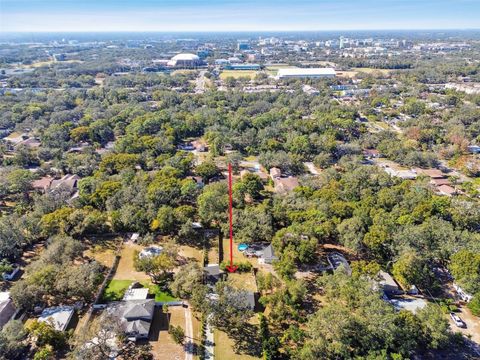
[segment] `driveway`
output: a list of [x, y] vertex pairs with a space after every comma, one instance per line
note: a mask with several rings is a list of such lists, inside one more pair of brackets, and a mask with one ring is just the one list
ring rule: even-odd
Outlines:
[[459, 312], [457, 313], [460, 318], [465, 322], [467, 328], [460, 328], [455, 325], [449, 315], [449, 321], [452, 331], [456, 332], [460, 332], [466, 336], [471, 336], [471, 340], [480, 346], [480, 318], [473, 315], [470, 310], [466, 307], [461, 307]]
[[184, 348], [185, 350], [185, 360], [191, 360], [193, 359], [193, 355], [195, 348], [193, 340], [193, 331], [192, 316], [190, 308], [190, 306], [189, 306], [185, 308], [185, 338], [186, 340]]
[[209, 321], [207, 321], [206, 332], [205, 354], [204, 359], [207, 360], [213, 360], [214, 358], [214, 345], [215, 347], [214, 338], [214, 329], [209, 325]]

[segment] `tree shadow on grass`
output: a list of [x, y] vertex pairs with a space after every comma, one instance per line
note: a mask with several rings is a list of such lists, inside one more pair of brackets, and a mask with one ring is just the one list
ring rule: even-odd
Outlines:
[[246, 323], [241, 329], [235, 329], [229, 332], [229, 336], [234, 342], [233, 350], [239, 354], [244, 354], [254, 356], [260, 356], [261, 354], [262, 345], [258, 335], [259, 329], [257, 325], [250, 324]]

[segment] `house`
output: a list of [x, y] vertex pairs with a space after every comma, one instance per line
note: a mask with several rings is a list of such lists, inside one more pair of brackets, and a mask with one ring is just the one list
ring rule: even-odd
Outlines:
[[68, 175], [65, 175], [61, 178], [52, 180], [50, 186], [50, 190], [60, 189], [62, 188], [70, 190], [71, 193], [74, 193], [77, 189], [80, 178], [78, 175], [70, 174], [66, 174]]
[[268, 182], [269, 176], [264, 172], [259, 169], [255, 168], [256, 169], [250, 168], [248, 169], [244, 169], [240, 171], [240, 176], [242, 179], [248, 174], [254, 174], [258, 176], [261, 180], [261, 181], [265, 183]]
[[217, 264], [209, 264], [203, 268], [204, 281], [210, 284], [214, 284], [223, 278], [225, 274], [224, 271], [221, 270], [219, 265]]
[[74, 146], [72, 147], [67, 150], [67, 153], [81, 153], [85, 151], [88, 148], [89, 144], [90, 143], [85, 142], [81, 142]]
[[263, 250], [259, 260], [259, 263], [267, 264], [271, 264], [275, 261], [278, 260], [278, 257], [276, 256], [272, 245], [271, 244], [266, 247]]
[[4, 272], [2, 275], [3, 280], [8, 281], [13, 281], [20, 270], [20, 269], [19, 265], [15, 264], [12, 265], [12, 270], [9, 272]]
[[365, 158], [370, 159], [376, 158], [380, 157], [380, 154], [378, 150], [374, 149], [366, 149], [362, 151]]
[[343, 255], [337, 252], [332, 252], [327, 255], [327, 260], [330, 266], [330, 269], [335, 270], [339, 268], [341, 265], [346, 270], [349, 275], [351, 275], [352, 271], [350, 266], [348, 262]]
[[121, 326], [127, 338], [134, 341], [148, 338], [149, 333], [154, 314], [155, 303], [154, 299], [143, 299], [141, 300], [131, 300], [115, 303], [110, 310], [121, 322]]
[[390, 176], [397, 177], [402, 178], [400, 179], [411, 180], [416, 179], [417, 175], [414, 171], [410, 170], [406, 170], [394, 169], [390, 167], [387, 165], [383, 166], [382, 166], [385, 172], [389, 174]]
[[281, 177], [281, 170], [278, 168], [274, 167], [270, 169], [270, 178], [271, 176], [272, 180], [274, 180]]
[[386, 295], [397, 295], [402, 293], [402, 291], [391, 275], [389, 273], [382, 271], [381, 270], [378, 274], [379, 279], [379, 283], [381, 287]]
[[74, 312], [74, 308], [71, 306], [59, 306], [57, 307], [53, 307], [44, 309], [38, 319], [39, 322], [47, 322], [52, 324], [56, 331], [65, 331], [69, 324], [73, 316]]
[[12, 318], [16, 311], [12, 300], [10, 297], [10, 293], [8, 292], [0, 292], [0, 329]]
[[446, 185], [451, 185], [450, 180], [446, 178], [435, 178], [430, 180], [430, 184], [437, 187], [439, 186]]
[[194, 147], [197, 152], [204, 152], [208, 150], [207, 146], [204, 141], [196, 140], [191, 142], [192, 146]]
[[[271, 244], [259, 243], [255, 243], [247, 246], [246, 248], [242, 247], [243, 254], [248, 257], [255, 257], [259, 258], [259, 263], [264, 264], [270, 264], [279, 258], [275, 255], [274, 250]], [[240, 249], [240, 244], [239, 247]]]
[[23, 146], [29, 148], [37, 148], [41, 146], [41, 142], [37, 139], [33, 138], [28, 138], [24, 140], [19, 142], [15, 145], [15, 149], [16, 149], [21, 146]]
[[33, 189], [34, 189], [42, 193], [45, 193], [50, 187], [51, 183], [53, 180], [54, 179], [50, 176], [45, 176], [41, 178], [33, 181], [32, 184]]
[[442, 179], [446, 177], [444, 173], [440, 170], [436, 169], [428, 169], [414, 168], [413, 171], [419, 175], [424, 175], [431, 178], [432, 179]]
[[448, 185], [441, 185], [437, 187], [437, 190], [440, 195], [448, 196], [452, 196], [458, 193], [457, 192], [454, 187], [452, 187]]
[[139, 258], [141, 259], [149, 257], [154, 257], [159, 255], [162, 253], [163, 249], [161, 246], [149, 246], [141, 251], [139, 254]]
[[3, 138], [3, 139], [6, 143], [8, 148], [11, 149], [12, 149], [20, 143], [25, 140], [28, 139], [28, 135], [26, 133], [22, 133], [14, 132], [9, 135]]
[[288, 177], [282, 177], [274, 178], [274, 189], [276, 193], [287, 193], [293, 191], [297, 186], [298, 188], [299, 184], [298, 178], [290, 176]]

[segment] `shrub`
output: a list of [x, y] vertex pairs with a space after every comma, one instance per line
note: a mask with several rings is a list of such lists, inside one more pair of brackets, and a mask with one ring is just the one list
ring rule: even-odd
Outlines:
[[[237, 271], [240, 272], [250, 272], [252, 269], [252, 265], [250, 262], [246, 261], [242, 262], [234, 262], [233, 265], [236, 266], [237, 266]], [[223, 261], [220, 265], [221, 270], [225, 271], [227, 266], [231, 265], [229, 261]]]
[[468, 303], [468, 307], [472, 312], [475, 316], [480, 316], [480, 293], [477, 293], [472, 300]]
[[184, 342], [185, 334], [183, 328], [179, 327], [181, 326], [176, 326], [170, 325], [168, 333], [172, 336], [172, 338], [177, 344], [181, 344]]

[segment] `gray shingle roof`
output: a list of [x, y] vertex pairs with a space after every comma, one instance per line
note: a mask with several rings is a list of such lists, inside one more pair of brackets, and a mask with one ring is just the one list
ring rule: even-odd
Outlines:
[[128, 334], [133, 334], [148, 335], [150, 328], [151, 323], [143, 320], [137, 320], [129, 322], [128, 322], [125, 327], [125, 332]]
[[123, 315], [124, 318], [128, 320], [138, 319], [142, 318], [143, 319], [153, 319], [155, 301], [152, 298], [147, 300], [131, 300], [126, 302], [125, 309]]

